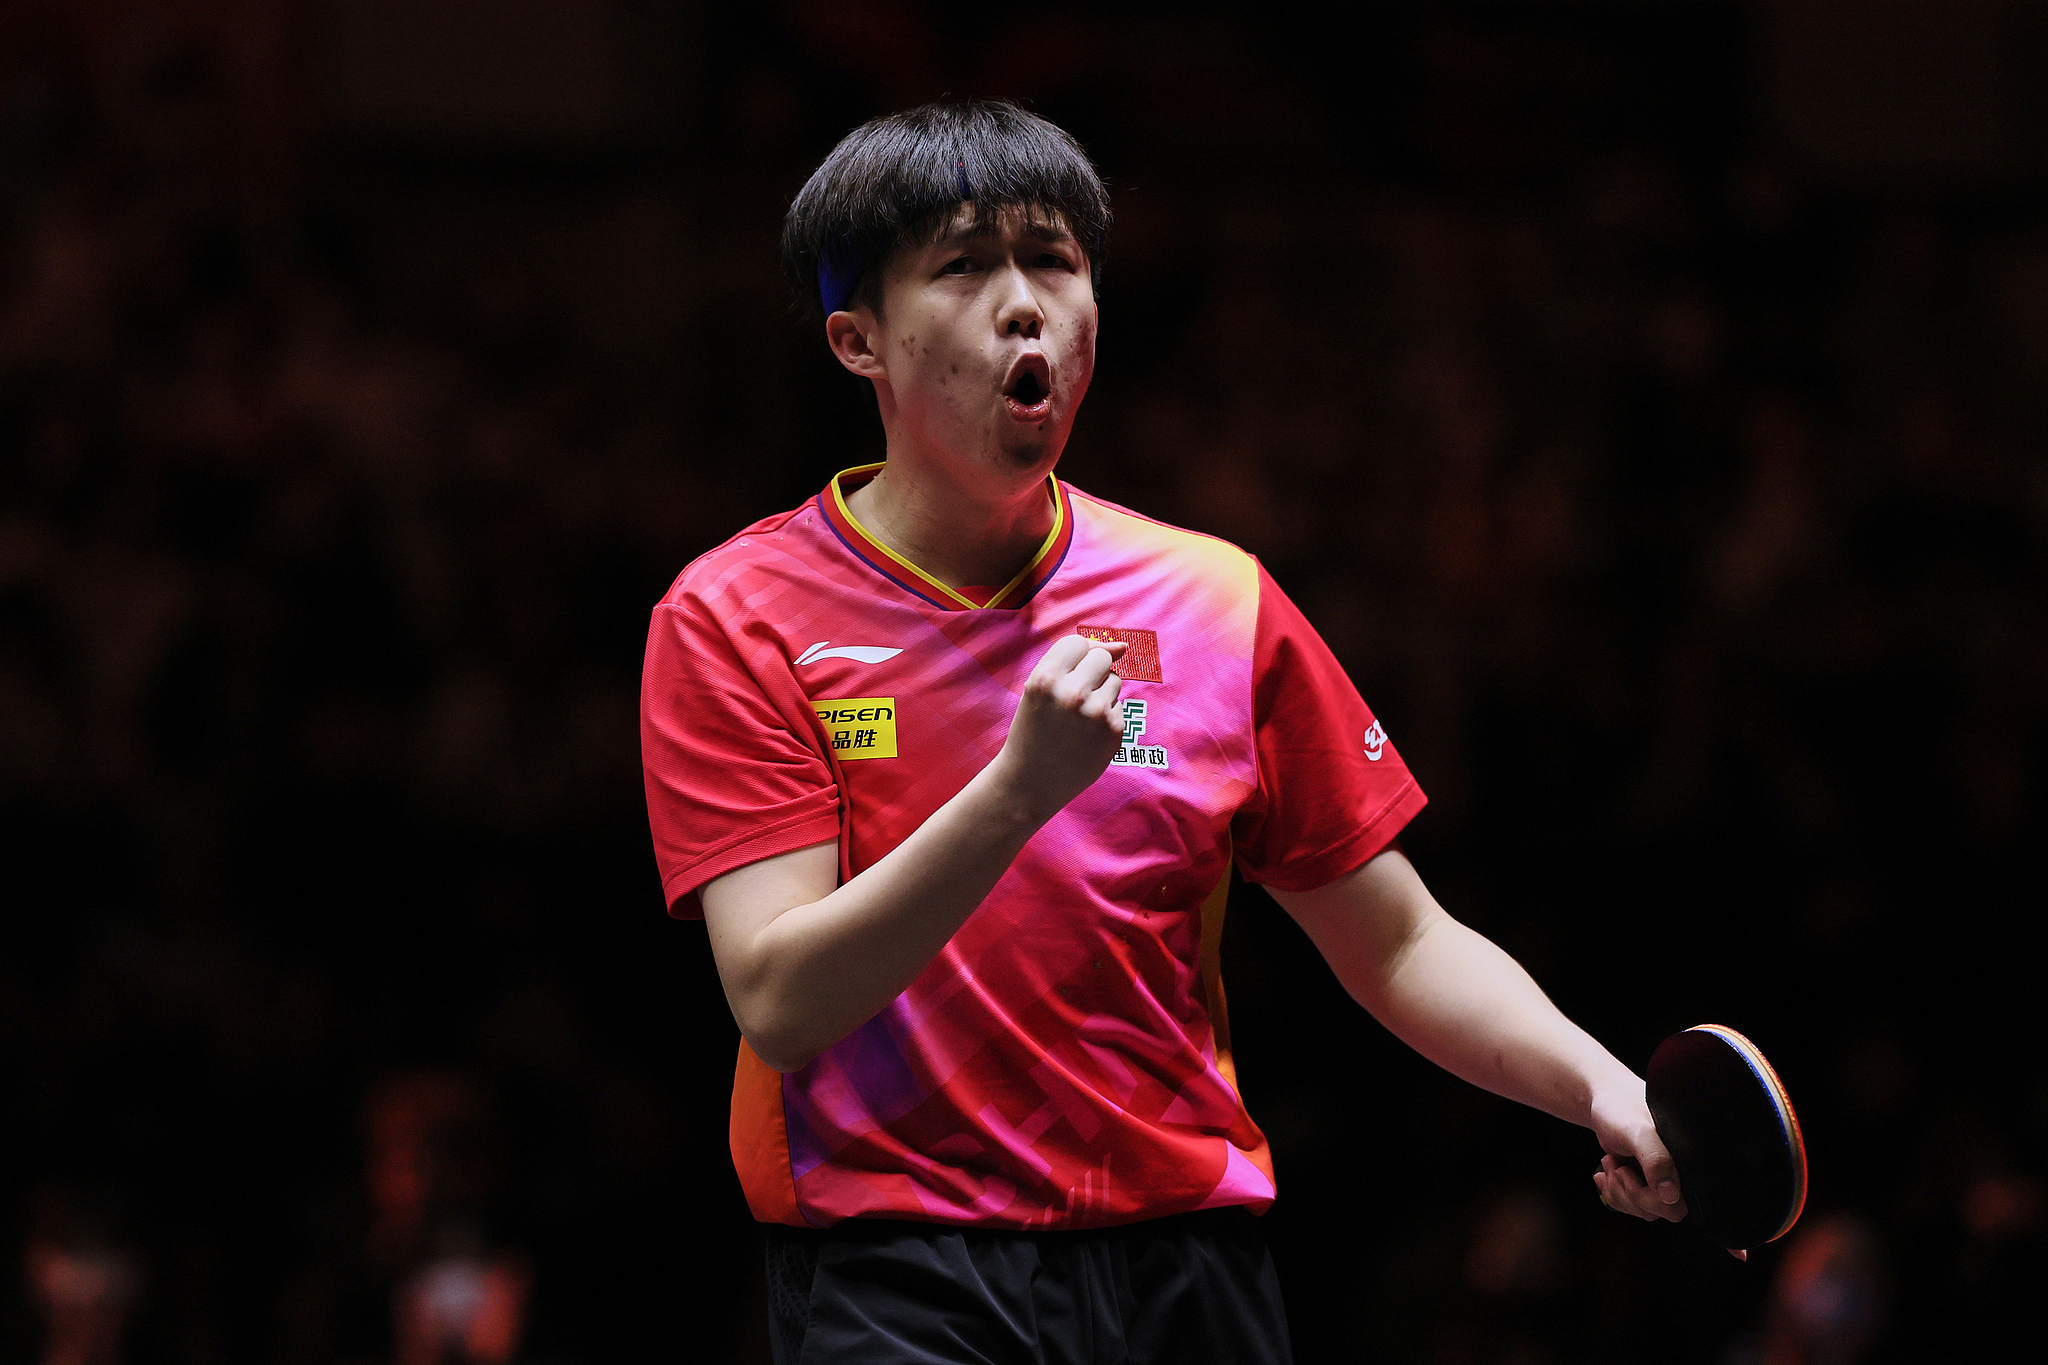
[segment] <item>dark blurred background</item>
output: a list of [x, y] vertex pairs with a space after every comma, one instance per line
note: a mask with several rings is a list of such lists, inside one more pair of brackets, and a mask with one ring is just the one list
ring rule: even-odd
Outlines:
[[970, 7], [822, 0], [6, 0], [0, 26], [0, 1354], [44, 1363], [765, 1361], [759, 1249], [724, 1148], [735, 1035], [700, 928], [664, 917], [642, 807], [634, 715], [647, 611], [690, 558], [880, 450], [871, 400], [794, 317], [774, 253], [780, 211], [813, 165], [857, 121], [945, 93], [1021, 97], [1087, 144], [1116, 197], [1099, 376], [1062, 470], [1083, 488], [1255, 550], [1333, 644], [1434, 798], [1407, 845], [1446, 905], [1518, 954], [1568, 1010], [1637, 1067], [1663, 1033], [1710, 1018], [1743, 1028], [1776, 1059], [1807, 1123], [1813, 1195], [1799, 1232], [1741, 1266], [1686, 1232], [1606, 1215], [1592, 1197], [1593, 1139], [1435, 1074], [1355, 1010], [1263, 892], [1236, 898], [1226, 962], [1247, 1100], [1273, 1138], [1282, 1196], [1269, 1220], [1303, 1362], [1917, 1362], [2039, 1346], [2048, 1089], [2035, 1035], [2048, 728], [2048, 5], [2008, 0]]

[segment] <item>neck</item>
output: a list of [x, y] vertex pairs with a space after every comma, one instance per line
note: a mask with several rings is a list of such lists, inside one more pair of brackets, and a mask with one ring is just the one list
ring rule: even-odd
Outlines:
[[1046, 479], [1050, 467], [1005, 487], [970, 486], [942, 469], [912, 468], [893, 455], [871, 481], [846, 495], [847, 507], [859, 521], [897, 553], [956, 590], [968, 587], [999, 588], [1017, 575], [1037, 552], [1052, 528], [1055, 511]]

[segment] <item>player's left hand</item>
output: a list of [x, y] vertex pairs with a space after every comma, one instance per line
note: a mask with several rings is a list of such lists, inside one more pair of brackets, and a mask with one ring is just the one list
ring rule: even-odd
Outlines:
[[[1592, 1178], [1603, 1204], [1612, 1209], [1648, 1220], [1681, 1221], [1688, 1211], [1678, 1181], [1675, 1164], [1657, 1132], [1643, 1096], [1642, 1082], [1637, 1081], [1626, 1093], [1596, 1097], [1592, 1111], [1593, 1125], [1605, 1152], [1599, 1169]], [[1741, 1261], [1748, 1258], [1745, 1250], [1730, 1249], [1730, 1254]]]
[[1643, 1096], [1642, 1083], [1638, 1079], [1625, 1093], [1596, 1096], [1591, 1110], [1592, 1125], [1606, 1154], [1593, 1178], [1602, 1202], [1610, 1208], [1648, 1220], [1680, 1221], [1687, 1212], [1674, 1163], [1657, 1132]]

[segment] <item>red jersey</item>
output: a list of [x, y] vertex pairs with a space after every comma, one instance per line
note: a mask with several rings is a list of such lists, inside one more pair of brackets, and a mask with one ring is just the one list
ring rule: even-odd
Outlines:
[[999, 753], [1025, 679], [1052, 642], [1073, 633], [1123, 641], [1125, 741], [1108, 770], [1031, 839], [1006, 874], [914, 983], [878, 1015], [796, 1073], [776, 1074], [742, 1042], [732, 1105], [732, 1153], [756, 1217], [803, 1227], [864, 1215], [1020, 1229], [1093, 1227], [1236, 1203], [1263, 1210], [1275, 1195], [1269, 1148], [1238, 1097], [1216, 955], [1233, 857], [1247, 879], [1291, 891], [1323, 886], [1381, 852], [1426, 799], [1322, 640], [1250, 555], [1222, 541], [1152, 521], [1051, 480], [1056, 523], [1029, 566], [983, 602], [948, 588], [878, 542], [848, 512], [842, 494], [880, 468], [849, 470], [799, 509], [761, 521], [690, 565], [654, 612], [643, 680], [642, 746], [652, 831], [671, 914], [698, 916], [697, 889], [735, 867], [836, 839], [842, 882], [884, 857]]

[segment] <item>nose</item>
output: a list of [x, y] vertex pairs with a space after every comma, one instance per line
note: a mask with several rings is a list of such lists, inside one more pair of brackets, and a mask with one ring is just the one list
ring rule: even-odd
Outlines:
[[1012, 266], [1004, 272], [1005, 286], [998, 317], [999, 329], [1005, 336], [1020, 336], [1026, 339], [1039, 339], [1044, 321], [1044, 314], [1025, 270]]

